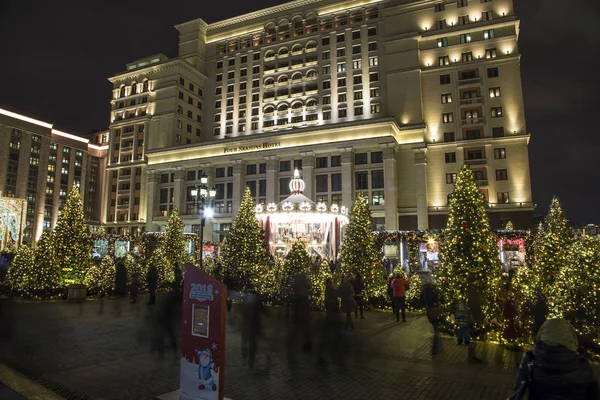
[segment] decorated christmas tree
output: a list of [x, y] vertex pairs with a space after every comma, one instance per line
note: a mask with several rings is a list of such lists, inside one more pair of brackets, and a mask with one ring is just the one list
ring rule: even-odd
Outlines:
[[342, 272], [354, 275], [360, 272], [364, 285], [364, 289], [363, 293], [366, 298], [382, 296], [385, 292], [386, 288], [386, 283], [383, 273], [382, 257], [383, 258], [382, 250], [375, 245], [375, 237], [372, 231], [372, 226], [371, 213], [366, 200], [360, 192], [354, 202], [350, 215], [350, 220], [345, 232], [343, 244], [341, 251], [342, 263]]
[[69, 195], [65, 206], [59, 215], [55, 231], [55, 242], [56, 256], [58, 264], [62, 269], [61, 274], [64, 284], [82, 283], [83, 275], [89, 265], [91, 256], [92, 248], [91, 237], [85, 222], [83, 208], [78, 187], [74, 186]]
[[569, 250], [567, 267], [562, 268], [557, 277], [555, 284], [556, 301], [553, 316], [565, 318], [570, 321], [579, 334], [596, 338], [600, 335], [600, 247], [597, 237], [585, 236], [573, 244]]
[[421, 309], [422, 307], [420, 298], [422, 291], [423, 287], [421, 278], [418, 273], [413, 273], [409, 279], [409, 288], [406, 292], [406, 302], [407, 306], [411, 309]]
[[157, 283], [158, 287], [168, 287], [170, 283], [174, 281], [175, 277], [174, 273], [175, 269], [173, 264], [170, 264], [166, 256], [163, 246], [158, 246], [153, 252], [148, 262], [148, 268], [152, 265], [156, 266], [157, 272]]
[[320, 309], [324, 309], [324, 299], [326, 279], [328, 278], [332, 278], [331, 269], [328, 262], [324, 259], [316, 268], [311, 270], [310, 277], [309, 275], [311, 286], [311, 304], [313, 308]]
[[34, 251], [34, 263], [35, 267], [34, 276], [34, 289], [54, 289], [61, 286], [61, 273], [59, 265], [56, 258], [54, 239], [53, 234], [48, 230], [43, 232], [37, 243], [37, 247]]
[[125, 259], [125, 265], [127, 272], [127, 283], [130, 287], [133, 282], [134, 274], [138, 274], [138, 284], [140, 289], [143, 289], [147, 287], [146, 274], [147, 276], [147, 268], [146, 263], [142, 262], [142, 260], [136, 259], [133, 254], [129, 253]]
[[185, 225], [182, 221], [177, 207], [174, 207], [169, 216], [166, 226], [164, 239], [161, 244], [165, 253], [167, 259], [170, 266], [174, 267], [175, 262], [179, 263], [180, 268], [184, 269], [183, 266], [187, 259], [186, 250], [185, 252], [186, 243], [184, 235], [184, 229]]
[[256, 217], [252, 197], [249, 189], [246, 189], [240, 208], [234, 220], [225, 244], [223, 248], [223, 260], [224, 274], [231, 277], [233, 281], [233, 287], [235, 290], [244, 291], [255, 288], [255, 284], [260, 278], [267, 266], [268, 254], [263, 230], [260, 226]]
[[490, 229], [485, 207], [486, 203], [483, 195], [479, 190], [470, 167], [465, 164], [459, 172], [453, 193], [449, 195], [447, 227], [441, 238], [440, 247], [440, 255], [441, 265], [437, 270], [444, 301], [444, 305], [449, 312], [454, 311], [453, 306], [456, 301], [465, 301], [477, 305], [480, 309], [471, 311], [477, 312], [481, 311], [488, 321], [497, 316], [499, 309], [498, 293], [501, 270], [497, 245]]
[[573, 243], [573, 231], [569, 225], [567, 218], [558, 199], [556, 197], [552, 199], [548, 213], [544, 222], [544, 229], [543, 233], [537, 254], [535, 255], [534, 272], [539, 279], [539, 285], [548, 302], [548, 307], [551, 314], [556, 313], [560, 314], [560, 304], [558, 304], [555, 282], [560, 271], [569, 267], [569, 251]]
[[28, 247], [22, 244], [19, 248], [8, 270], [7, 281], [10, 286], [13, 290], [24, 292], [27, 294], [31, 294], [31, 290], [34, 286], [33, 278], [35, 269], [34, 262], [34, 252]]
[[101, 271], [100, 266], [95, 263], [91, 263], [90, 267], [86, 270], [84, 274], [83, 283], [90, 289], [100, 290], [101, 286]]
[[504, 228], [506, 230], [514, 230], [514, 227], [511, 221], [509, 220], [506, 224]]
[[111, 292], [114, 288], [115, 284], [116, 266], [113, 257], [107, 254], [102, 260], [99, 267], [100, 271], [100, 285], [102, 289], [105, 293]]
[[293, 281], [295, 276], [299, 274], [305, 274], [308, 276], [310, 261], [308, 254], [305, 248], [305, 245], [302, 241], [298, 240], [293, 243], [283, 262], [283, 268], [280, 272], [279, 276], [280, 280], [280, 290], [284, 297], [293, 294]]

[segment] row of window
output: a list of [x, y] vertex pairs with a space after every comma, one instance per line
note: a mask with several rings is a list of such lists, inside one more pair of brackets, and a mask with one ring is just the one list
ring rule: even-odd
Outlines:
[[[485, 49], [485, 58], [488, 59], [497, 58], [497, 52], [496, 48]], [[448, 55], [438, 57], [438, 66], [445, 66], [450, 65], [450, 59]], [[474, 60], [472, 52], [465, 52], [461, 54], [461, 62], [469, 62]], [[458, 63], [458, 59], [455, 58], [453, 61]]]
[[[473, 140], [482, 139], [483, 137], [482, 131], [479, 129], [474, 129], [465, 131], [465, 140]], [[495, 138], [504, 137], [504, 127], [492, 127], [492, 137]], [[443, 141], [447, 143], [451, 142], [455, 142], [456, 138], [454, 132], [443, 132]]]
[[[466, 110], [462, 112], [462, 118], [465, 123], [482, 123], [484, 122], [480, 119], [481, 117], [478, 110]], [[502, 107], [490, 107], [490, 114], [492, 118], [498, 118], [503, 116], [503, 111]], [[442, 123], [451, 123], [455, 122], [454, 116], [454, 112], [447, 112], [442, 114]]]
[[[465, 160], [481, 160], [485, 159], [484, 150], [477, 149], [475, 150], [467, 150], [465, 156]], [[506, 148], [494, 148], [494, 159], [506, 159]], [[445, 163], [456, 163], [456, 152], [446, 152], [445, 155]]]
[[[434, 4], [434, 11], [436, 12], [440, 12], [445, 10], [445, 2], [442, 2]], [[457, 8], [461, 8], [466, 7], [469, 5], [469, 0], [457, 0]], [[479, 0], [480, 3], [487, 3], [493, 1], [491, 0]]]
[[[496, 177], [496, 181], [503, 181], [508, 180], [507, 169], [496, 169], [495, 172]], [[484, 170], [473, 170], [474, 177], [476, 181], [488, 181]], [[457, 177], [457, 173], [446, 173], [446, 184], [452, 184], [456, 183]]]
[[[459, 40], [460, 44], [464, 44], [472, 42], [472, 35], [469, 33], [459, 35]], [[483, 40], [487, 40], [495, 38], [495, 29], [483, 30]], [[438, 48], [447, 47], [448, 45], [448, 37], [445, 37], [437, 39], [437, 44]]]
[[[489, 21], [493, 20], [493, 11], [481, 11], [481, 17], [480, 21]], [[457, 25], [466, 25], [471, 22], [471, 18], [467, 15], [458, 16]], [[441, 19], [436, 21], [435, 25], [436, 29], [443, 29], [448, 27], [448, 23], [447, 23], [446, 19]], [[473, 22], [478, 22], [478, 17], [473, 17]], [[453, 24], [450, 25], [453, 26]]]

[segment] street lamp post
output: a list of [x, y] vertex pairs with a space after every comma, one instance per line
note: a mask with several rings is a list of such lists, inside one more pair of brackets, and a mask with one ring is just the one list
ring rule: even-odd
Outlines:
[[194, 203], [196, 215], [200, 215], [200, 258], [199, 262], [201, 270], [203, 265], [203, 232], [205, 224], [207, 218], [211, 218], [213, 215], [212, 201], [216, 194], [216, 190], [214, 187], [210, 189], [208, 187], [208, 178], [204, 172], [200, 175], [200, 184], [195, 186], [195, 188], [191, 190], [191, 193]]

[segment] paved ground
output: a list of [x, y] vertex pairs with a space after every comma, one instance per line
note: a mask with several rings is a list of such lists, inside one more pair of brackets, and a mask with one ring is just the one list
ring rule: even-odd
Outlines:
[[[452, 339], [442, 339], [442, 353], [434, 357], [430, 356], [431, 328], [423, 316], [409, 314], [407, 323], [398, 325], [388, 312], [366, 312], [366, 320], [355, 320], [357, 329], [346, 333], [350, 347], [343, 367], [329, 363], [325, 367], [317, 366], [315, 353], [298, 355], [296, 364], [289, 363], [285, 352], [286, 320], [279, 309], [271, 308], [265, 320], [265, 337], [261, 339], [257, 364], [252, 371], [242, 365], [236, 313], [229, 316], [227, 339], [227, 378], [225, 395], [233, 400], [256, 399], [379, 399], [396, 398], [419, 399], [506, 399], [514, 379], [517, 354], [504, 351], [501, 347], [493, 345], [478, 346], [479, 356], [485, 359], [485, 365], [467, 364], [466, 347], [456, 345]], [[109, 299], [105, 301], [24, 303], [3, 302], [1, 323], [10, 328], [10, 338], [0, 339], [0, 361], [66, 398], [74, 399], [149, 400], [178, 388], [179, 368], [179, 354], [171, 352], [162, 357], [149, 349], [147, 319], [153, 310], [142, 302], [134, 305], [124, 300]]]

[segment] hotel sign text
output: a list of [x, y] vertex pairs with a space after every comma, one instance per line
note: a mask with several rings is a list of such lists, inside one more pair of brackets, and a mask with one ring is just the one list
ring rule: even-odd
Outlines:
[[225, 154], [243, 152], [256, 151], [273, 148], [280, 147], [282, 143], [278, 142], [274, 142], [270, 143], [265, 142], [265, 143], [254, 145], [247, 146], [231, 147], [226, 147], [223, 149]]

